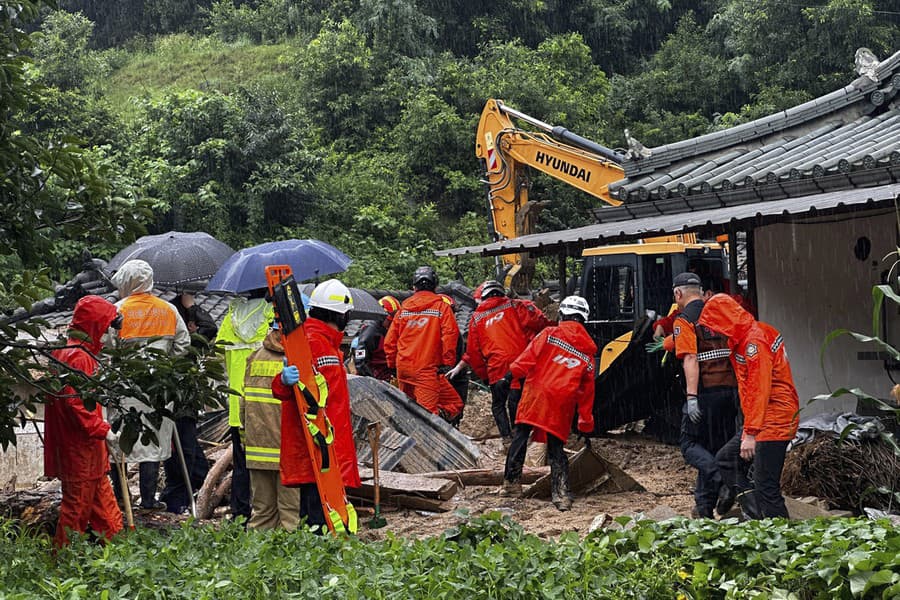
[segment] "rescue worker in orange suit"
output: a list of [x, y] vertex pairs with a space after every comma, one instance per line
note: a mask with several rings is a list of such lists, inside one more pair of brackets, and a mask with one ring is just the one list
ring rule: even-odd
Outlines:
[[[309, 315], [302, 326], [309, 342], [315, 369], [327, 381], [327, 400], [325, 409], [334, 431], [333, 443], [342, 474], [343, 485], [347, 488], [355, 488], [361, 485], [351, 423], [349, 389], [340, 346], [353, 304], [350, 290], [338, 280], [331, 279], [317, 285], [309, 297]], [[272, 380], [272, 394], [282, 401], [280, 469], [282, 485], [300, 488], [300, 516], [305, 519], [308, 526], [324, 529], [326, 521], [315, 480], [314, 467], [306, 443], [306, 435], [292, 389], [299, 381], [299, 371], [295, 365], [286, 365], [279, 377]]]
[[396, 369], [401, 390], [428, 411], [451, 422], [462, 412], [463, 402], [445, 375], [456, 363], [459, 329], [450, 306], [443, 297], [435, 293], [437, 285], [437, 274], [431, 266], [424, 266], [416, 269], [413, 278], [414, 294], [402, 303], [385, 340], [385, 351], [389, 368]]
[[564, 511], [571, 508], [572, 502], [568, 486], [568, 464], [564, 447], [577, 411], [577, 430], [586, 434], [593, 431], [594, 363], [597, 347], [584, 326], [589, 316], [589, 308], [586, 300], [578, 296], [568, 296], [559, 304], [560, 321], [558, 325], [546, 328], [537, 335], [523, 352], [510, 366], [510, 370], [503, 379], [509, 384], [514, 379], [525, 380], [521, 398], [516, 416], [512, 441], [506, 459], [502, 495], [518, 495], [521, 491], [520, 480], [530, 433], [536, 428], [546, 432], [548, 457], [551, 468], [551, 499], [557, 509]]
[[504, 376], [509, 370], [510, 366], [539, 332], [552, 324], [532, 302], [507, 298], [502, 284], [494, 280], [487, 280], [482, 287], [482, 301], [472, 316], [470, 323], [466, 351], [462, 360], [448, 374], [448, 378], [469, 366], [479, 378], [489, 383], [492, 396], [491, 411], [505, 446], [509, 447], [518, 404], [522, 393], [520, 380], [515, 380], [508, 386]]
[[400, 303], [394, 296], [383, 296], [378, 302], [388, 315], [381, 321], [368, 321], [364, 323], [356, 337], [356, 347], [354, 351], [354, 363], [357, 374], [376, 378], [385, 381], [390, 381], [393, 375], [392, 371], [388, 366], [384, 348], [384, 341], [395, 314], [400, 309]]
[[[109, 539], [122, 529], [122, 516], [107, 474], [109, 457], [108, 449], [117, 451], [118, 437], [103, 418], [101, 405], [88, 410], [75, 389], [68, 385], [57, 394], [48, 397], [45, 409], [45, 427], [44, 468], [45, 476], [59, 478], [62, 483], [62, 499], [54, 541], [55, 547], [61, 547], [69, 543], [68, 531], [85, 533], [90, 528], [104, 538]], [[90, 295], [82, 298], [76, 304], [70, 328], [70, 336], [65, 347], [53, 352], [54, 359], [74, 370], [89, 376], [95, 375], [98, 365], [96, 357], [102, 346], [102, 337], [111, 326], [120, 328], [121, 320], [114, 305], [99, 296]]]
[[[774, 327], [756, 320], [731, 297], [725, 294], [717, 294], [707, 301], [699, 320], [700, 324], [727, 336], [731, 362], [737, 377], [743, 420], [742, 429], [717, 454], [719, 469], [727, 483], [734, 486], [745, 514], [754, 518], [775, 517], [787, 517], [788, 513], [781, 492], [780, 483], [787, 447], [796, 433], [798, 426], [799, 398], [794, 384], [782, 336]], [[742, 479], [740, 460], [752, 463], [752, 489], [747, 481]]]
[[704, 305], [702, 282], [696, 274], [688, 272], [677, 275], [673, 281], [673, 295], [680, 311], [674, 322], [675, 355], [682, 363], [685, 380], [686, 403], [683, 408], [680, 442], [681, 450], [686, 462], [698, 470], [694, 493], [695, 505], [692, 513], [694, 517], [712, 518], [723, 483], [714, 455], [734, 436], [738, 405], [737, 382], [729, 361], [730, 352], [725, 336], [697, 323]]

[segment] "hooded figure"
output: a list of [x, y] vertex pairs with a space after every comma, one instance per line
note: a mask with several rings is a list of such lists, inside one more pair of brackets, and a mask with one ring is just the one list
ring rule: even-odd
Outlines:
[[[190, 333], [175, 307], [150, 293], [153, 287], [153, 271], [151, 266], [143, 260], [129, 260], [113, 275], [112, 282], [118, 289], [120, 300], [116, 305], [123, 318], [122, 327], [118, 334], [119, 344], [147, 346], [173, 354], [183, 354], [190, 345]], [[159, 463], [171, 457], [171, 443], [174, 426], [173, 420], [163, 419], [161, 426], [154, 429], [160, 445], [136, 443], [126, 458], [132, 462], [141, 463], [141, 507], [146, 508], [162, 508], [155, 498], [158, 477]], [[151, 408], [136, 399], [123, 399], [122, 406], [125, 411], [132, 407], [142, 412], [151, 412]], [[176, 407], [169, 406], [170, 411]]]
[[251, 507], [250, 476], [246, 463], [245, 451], [241, 436], [243, 426], [240, 416], [240, 403], [244, 388], [245, 375], [249, 357], [261, 347], [274, 317], [274, 308], [263, 298], [264, 290], [258, 290], [259, 297], [251, 298], [237, 297], [231, 303], [217, 335], [216, 342], [225, 344], [225, 363], [229, 387], [238, 393], [229, 395], [229, 406], [228, 421], [233, 451], [233, 465], [230, 501], [232, 517], [242, 516], [248, 521], [251, 516]]
[[[118, 437], [110, 431], [110, 426], [103, 418], [101, 405], [88, 410], [75, 389], [68, 384], [57, 394], [48, 396], [45, 408], [45, 433], [44, 466], [45, 476], [59, 478], [62, 482], [62, 499], [54, 543], [58, 547], [68, 544], [68, 530], [85, 533], [89, 527], [107, 539], [122, 529], [122, 515], [117, 505], [110, 482], [106, 475], [108, 468], [107, 440], [114, 444]], [[98, 363], [95, 357], [102, 347], [102, 337], [118, 315], [115, 306], [101, 297], [92, 295], [81, 298], [75, 307], [66, 347], [53, 352], [53, 358], [71, 368], [91, 377], [97, 371]]]
[[788, 515], [780, 489], [780, 480], [788, 443], [793, 439], [798, 427], [799, 399], [794, 385], [782, 335], [770, 325], [757, 321], [731, 297], [725, 294], [717, 294], [707, 301], [699, 319], [699, 324], [727, 336], [732, 362], [737, 379], [740, 402], [744, 420], [742, 430], [720, 450], [717, 456], [720, 471], [727, 483], [735, 486], [739, 495], [748, 490], [746, 482], [741, 481], [738, 454], [744, 461], [753, 463], [754, 494], [749, 502], [742, 501], [742, 506], [755, 505], [749, 516], [771, 517]]

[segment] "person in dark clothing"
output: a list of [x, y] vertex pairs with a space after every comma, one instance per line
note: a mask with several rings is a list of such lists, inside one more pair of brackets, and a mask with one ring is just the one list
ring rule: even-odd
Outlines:
[[674, 323], [675, 349], [676, 357], [682, 360], [686, 387], [686, 401], [683, 411], [680, 445], [685, 461], [699, 470], [694, 492], [695, 500], [694, 516], [712, 518], [724, 483], [714, 454], [734, 435], [736, 417], [738, 409], [737, 382], [729, 361], [730, 353], [725, 336], [697, 324], [704, 305], [704, 296], [700, 278], [695, 273], [682, 273], [673, 279], [673, 293], [680, 312]]
[[356, 347], [354, 351], [354, 364], [357, 374], [374, 378], [389, 382], [393, 376], [393, 371], [388, 367], [384, 349], [384, 339], [390, 327], [394, 315], [400, 307], [400, 302], [392, 296], [385, 296], [380, 299], [379, 303], [388, 315], [381, 321], [365, 321], [356, 337]]
[[[197, 413], [193, 408], [175, 407], [175, 429], [181, 444], [190, 482], [190, 489], [195, 493], [202, 487], [209, 470], [209, 464], [197, 435]], [[191, 344], [199, 352], [209, 351], [210, 340], [214, 340], [218, 332], [218, 328], [209, 314], [194, 303], [194, 295], [183, 292], [171, 301], [182, 317], [192, 335]], [[177, 448], [173, 447], [172, 456], [163, 462], [166, 484], [160, 499], [166, 504], [168, 512], [179, 513], [185, 512], [191, 505], [191, 498], [185, 479]], [[203, 339], [193, 335], [198, 333]]]

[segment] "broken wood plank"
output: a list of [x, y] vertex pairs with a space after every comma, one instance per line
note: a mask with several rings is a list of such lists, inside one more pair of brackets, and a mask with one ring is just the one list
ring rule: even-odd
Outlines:
[[[449, 480], [429, 478], [410, 474], [387, 471], [379, 471], [380, 486], [382, 494], [413, 494], [443, 500], [451, 498], [458, 491], [458, 483]], [[360, 467], [359, 471], [362, 482], [362, 489], [374, 489], [374, 477], [372, 469]]]
[[[450, 512], [454, 507], [450, 502], [434, 498], [429, 498], [406, 494], [382, 494], [381, 499], [382, 508], [404, 508], [418, 510], [423, 510], [433, 512]], [[371, 502], [373, 497], [373, 489], [356, 488], [352, 493], [351, 500]]]
[[[461, 470], [439, 471], [417, 474], [418, 476], [423, 477], [455, 481], [464, 486], [495, 486], [503, 484], [504, 469], [465, 469]], [[523, 484], [531, 484], [549, 473], [549, 466], [541, 467], [524, 467], [520, 481]]]
[[[569, 460], [569, 487], [572, 493], [578, 494], [599, 493], [616, 493], [628, 491], [644, 491], [643, 487], [620, 468], [607, 460], [591, 448], [587, 446]], [[527, 497], [549, 498], [551, 490], [551, 479], [549, 474], [540, 479], [527, 489], [523, 496]]]

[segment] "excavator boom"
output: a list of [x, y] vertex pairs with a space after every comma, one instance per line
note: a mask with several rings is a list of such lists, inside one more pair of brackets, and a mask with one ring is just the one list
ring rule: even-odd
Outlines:
[[[476, 156], [483, 160], [493, 234], [497, 241], [515, 238], [533, 232], [534, 217], [543, 204], [529, 201], [528, 196], [530, 185], [527, 168], [532, 167], [615, 206], [622, 203], [609, 195], [608, 184], [624, 178], [624, 171], [618, 163], [626, 158], [615, 151], [577, 135], [560, 126], [555, 126], [505, 106], [500, 100], [490, 99], [486, 104], [480, 119], [476, 141]], [[525, 256], [516, 254], [501, 257], [509, 276], [517, 274], [525, 281], [529, 280], [533, 265]], [[535, 128], [534, 132], [521, 129], [514, 124], [513, 118], [521, 120]]]

